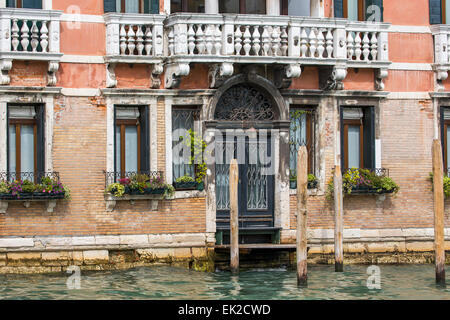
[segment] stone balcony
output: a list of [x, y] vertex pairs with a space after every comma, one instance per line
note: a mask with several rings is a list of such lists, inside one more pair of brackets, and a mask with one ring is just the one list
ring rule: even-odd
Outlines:
[[43, 61], [48, 61], [48, 77], [47, 82], [50, 87], [56, 84], [56, 72], [59, 68], [59, 64], [62, 54], [60, 51], [60, 18], [63, 11], [49, 10], [25, 9], [2, 8], [0, 11], [0, 41], [0, 71], [1, 69], [0, 82], [1, 85], [6, 85], [10, 83], [9, 71], [12, 69], [12, 60]]
[[167, 44], [165, 82], [166, 88], [173, 88], [178, 86], [181, 77], [190, 74], [190, 63], [209, 63], [210, 69], [211, 87], [217, 87], [223, 79], [233, 74], [235, 64], [254, 64], [279, 66], [282, 72], [278, 72], [277, 84], [280, 88], [288, 86], [290, 79], [301, 76], [301, 66], [314, 65], [326, 71], [321, 87], [331, 89], [342, 89], [342, 81], [347, 73], [347, 68], [376, 68], [376, 88], [382, 91], [384, 87], [382, 80], [386, 77], [389, 64], [388, 51], [388, 37], [387, 30], [389, 23], [353, 22], [343, 19], [324, 19], [282, 16], [189, 14], [180, 13], [169, 16], [165, 23]]
[[450, 54], [448, 48], [450, 41], [450, 25], [434, 25], [430, 27], [434, 38], [434, 47], [435, 59], [433, 67], [436, 73], [436, 79], [440, 82], [446, 80], [448, 77], [448, 73], [450, 69]]
[[117, 63], [132, 63], [149, 64], [153, 65], [152, 72], [152, 87], [159, 88], [160, 84], [159, 77], [163, 70], [163, 55], [164, 51], [163, 32], [163, 22], [166, 17], [164, 15], [132, 14], [109, 13], [104, 15], [106, 26], [106, 54], [105, 61], [107, 64], [107, 87], [115, 87], [117, 83], [115, 76], [114, 68]]

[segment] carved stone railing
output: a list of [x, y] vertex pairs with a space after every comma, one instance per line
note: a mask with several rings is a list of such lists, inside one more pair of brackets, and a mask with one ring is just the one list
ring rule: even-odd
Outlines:
[[52, 86], [56, 84], [56, 72], [59, 68], [59, 64], [62, 54], [60, 51], [60, 18], [63, 11], [49, 10], [25, 9], [2, 8], [0, 11], [0, 41], [0, 68], [1, 72], [0, 81], [0, 85], [6, 85], [10, 83], [9, 71], [12, 69], [12, 60], [33, 60], [48, 61], [48, 85]]
[[301, 76], [301, 65], [316, 65], [330, 67], [328, 87], [334, 87], [345, 78], [347, 66], [379, 69], [377, 76], [379, 80], [378, 89], [383, 90], [381, 80], [387, 75], [388, 59], [388, 39], [386, 30], [390, 24], [376, 23], [351, 23], [343, 19], [322, 19], [281, 16], [239, 15], [174, 14], [167, 18], [166, 24], [168, 65], [165, 74], [165, 83], [167, 88], [176, 87], [179, 83], [180, 77], [188, 75], [190, 71], [189, 63], [211, 63], [210, 78], [212, 87], [216, 87], [225, 78], [234, 74], [234, 63], [257, 64], [271, 64], [283, 66], [282, 79], [278, 79], [278, 86], [282, 87], [289, 83], [288, 79]]
[[449, 52], [448, 47], [450, 43], [450, 25], [434, 25], [430, 27], [434, 38], [434, 51], [435, 55], [434, 64], [434, 69], [436, 73], [438, 81], [445, 81], [448, 77], [448, 73], [450, 69], [450, 56]]
[[383, 79], [388, 76], [389, 56], [388, 35], [387, 31], [389, 24], [384, 23], [362, 22], [349, 22], [346, 26], [346, 34], [347, 65], [348, 67], [361, 68], [376, 68], [376, 90], [384, 90], [384, 86]]
[[106, 48], [107, 78], [107, 87], [115, 87], [117, 83], [115, 76], [114, 68], [116, 63], [139, 63], [154, 64], [152, 72], [152, 87], [159, 88], [160, 84], [159, 76], [163, 72], [163, 68], [162, 64], [163, 60], [163, 27], [164, 15], [128, 14], [109, 13], [104, 15], [106, 26]]

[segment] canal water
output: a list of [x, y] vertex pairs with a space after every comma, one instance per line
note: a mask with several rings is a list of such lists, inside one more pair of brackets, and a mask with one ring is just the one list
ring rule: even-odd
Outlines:
[[[345, 266], [345, 273], [334, 273], [334, 266], [309, 266], [309, 284], [307, 288], [297, 288], [295, 270], [273, 269], [243, 271], [238, 275], [234, 276], [227, 272], [204, 273], [180, 268], [161, 266], [143, 267], [122, 271], [100, 271], [92, 272], [82, 271], [80, 277], [80, 289], [68, 289], [67, 282], [69, 274], [37, 275], [0, 275], [0, 299], [200, 299], [368, 299], [450, 299], [450, 278], [448, 288], [435, 286], [434, 275], [434, 265], [402, 265], [398, 266], [380, 265], [380, 289], [368, 288], [367, 283], [370, 276], [367, 271], [368, 266]], [[377, 287], [377, 281], [370, 278], [368, 287]], [[73, 287], [76, 282], [69, 281], [69, 285]], [[445, 271], [450, 276], [450, 268]]]

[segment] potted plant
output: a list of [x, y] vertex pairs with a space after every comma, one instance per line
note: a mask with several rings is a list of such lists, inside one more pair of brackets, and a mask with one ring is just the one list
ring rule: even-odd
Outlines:
[[205, 141], [196, 133], [190, 128], [188, 131], [187, 139], [184, 140], [186, 145], [191, 148], [191, 155], [189, 163], [191, 165], [195, 165], [195, 180], [197, 184], [197, 190], [204, 190], [204, 178], [207, 172], [207, 167], [204, 156], [204, 152], [207, 145]]
[[0, 200], [6, 200], [12, 197], [10, 193], [10, 188], [8, 183], [4, 181], [0, 181]]
[[[308, 174], [308, 181], [307, 188], [309, 189], [313, 189], [317, 188], [318, 182], [318, 181], [315, 175], [311, 174]], [[290, 176], [290, 189], [297, 189], [297, 178], [296, 174], [291, 171]]]
[[197, 183], [195, 179], [193, 177], [186, 175], [185, 175], [176, 179], [174, 183], [174, 186], [176, 190], [192, 190], [196, 188], [197, 187]]

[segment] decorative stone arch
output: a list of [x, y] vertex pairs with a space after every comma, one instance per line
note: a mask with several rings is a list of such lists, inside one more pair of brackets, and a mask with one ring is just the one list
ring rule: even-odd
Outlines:
[[205, 115], [204, 119], [208, 121], [214, 121], [215, 119], [216, 108], [222, 97], [231, 88], [238, 85], [244, 85], [251, 86], [260, 91], [270, 102], [273, 108], [275, 121], [289, 121], [289, 116], [288, 109], [285, 101], [278, 89], [274, 86], [272, 82], [261, 76], [253, 73], [247, 74], [239, 74], [229, 79], [219, 88], [217, 90], [210, 102]]
[[[274, 116], [270, 119], [261, 121], [253, 119], [253, 124], [264, 123], [269, 124], [274, 138], [275, 153], [274, 196], [274, 226], [281, 229], [281, 236], [288, 231], [290, 227], [289, 190], [289, 128], [290, 124], [288, 107], [284, 99], [279, 91], [271, 81], [257, 74], [250, 72], [250, 73], [237, 75], [229, 79], [217, 90], [207, 106], [203, 111], [202, 117], [204, 122], [204, 135], [207, 144], [211, 143], [214, 139], [216, 128], [243, 122], [246, 120], [238, 119], [237, 121], [216, 119], [216, 110], [222, 97], [229, 90], [235, 86], [250, 86], [258, 90], [271, 104]], [[208, 167], [206, 191], [206, 207], [207, 214], [206, 218], [207, 232], [210, 233], [216, 232], [216, 183], [215, 164], [209, 162]]]

